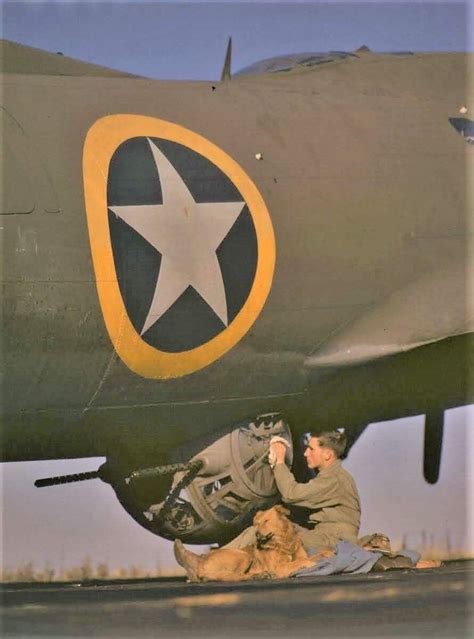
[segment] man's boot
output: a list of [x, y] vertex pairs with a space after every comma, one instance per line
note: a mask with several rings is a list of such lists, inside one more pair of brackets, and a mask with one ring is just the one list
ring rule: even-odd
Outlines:
[[377, 561], [372, 568], [372, 572], [378, 572], [395, 569], [411, 569], [415, 567], [413, 561], [408, 557], [402, 555], [390, 556], [382, 555]]

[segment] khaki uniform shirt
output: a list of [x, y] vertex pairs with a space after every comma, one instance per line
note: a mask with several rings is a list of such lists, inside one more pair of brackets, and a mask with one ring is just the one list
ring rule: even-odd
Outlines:
[[309, 525], [314, 525], [312, 529], [297, 527], [305, 545], [316, 549], [326, 546], [332, 546], [340, 539], [356, 540], [359, 532], [361, 511], [359, 495], [353, 478], [342, 466], [340, 460], [337, 460], [327, 468], [322, 469], [315, 478], [306, 483], [297, 483], [287, 465], [282, 463], [275, 466], [274, 473], [277, 486], [282, 497], [283, 502], [307, 508], [312, 511], [309, 517]]

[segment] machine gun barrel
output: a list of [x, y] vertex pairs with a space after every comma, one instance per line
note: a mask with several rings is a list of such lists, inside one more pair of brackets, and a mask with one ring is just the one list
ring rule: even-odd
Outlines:
[[100, 478], [101, 476], [99, 471], [85, 471], [87, 472], [73, 474], [40, 479], [36, 480], [34, 484], [37, 487], [43, 487], [76, 482], [83, 481], [96, 478]]
[[194, 469], [197, 473], [204, 465], [204, 461], [197, 459], [199, 460], [192, 461], [185, 463], [180, 463], [160, 466], [142, 469], [132, 472], [129, 478], [131, 480], [149, 478], [172, 474], [182, 471], [187, 472]]

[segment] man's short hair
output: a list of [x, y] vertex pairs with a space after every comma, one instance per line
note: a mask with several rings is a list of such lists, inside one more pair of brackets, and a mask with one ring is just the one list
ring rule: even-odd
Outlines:
[[337, 458], [340, 458], [344, 453], [347, 444], [347, 440], [346, 435], [342, 432], [336, 430], [334, 431], [324, 431], [320, 433], [311, 433], [311, 436], [317, 438], [321, 447], [328, 448], [334, 451]]

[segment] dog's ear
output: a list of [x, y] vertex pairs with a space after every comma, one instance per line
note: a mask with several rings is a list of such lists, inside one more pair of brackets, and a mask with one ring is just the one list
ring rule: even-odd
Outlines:
[[286, 517], [287, 517], [290, 515], [290, 511], [286, 508], [280, 504], [275, 506], [275, 510], [280, 514]]
[[254, 525], [258, 525], [259, 521], [260, 520], [262, 515], [264, 511], [257, 511], [254, 516], [253, 521], [253, 523]]

